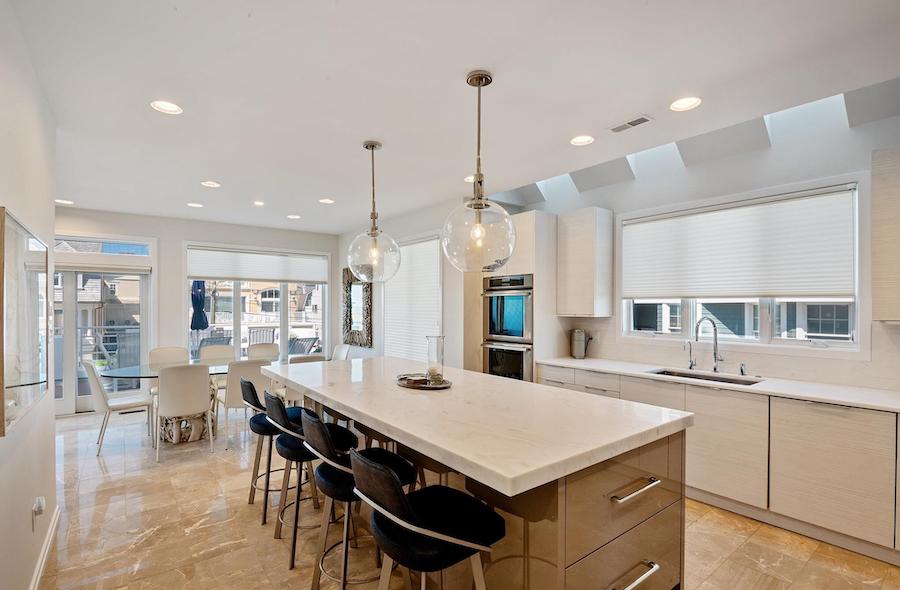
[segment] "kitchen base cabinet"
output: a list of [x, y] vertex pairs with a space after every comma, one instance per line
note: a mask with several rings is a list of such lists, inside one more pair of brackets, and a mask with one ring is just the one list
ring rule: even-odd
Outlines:
[[685, 385], [677, 383], [671, 383], [658, 380], [628, 377], [622, 376], [620, 382], [620, 399], [640, 402], [680, 410], [685, 410]]
[[586, 557], [565, 571], [565, 590], [635, 588], [639, 586], [641, 590], [671, 590], [679, 586], [681, 579], [681, 537], [683, 524], [683, 503], [679, 501]]
[[685, 386], [685, 409], [695, 414], [694, 425], [687, 430], [686, 467], [686, 485], [761, 508], [767, 508], [768, 491], [769, 396], [694, 386]]
[[894, 547], [897, 425], [897, 417], [895, 413], [772, 397], [771, 405], [770, 509], [774, 512], [880, 545]]

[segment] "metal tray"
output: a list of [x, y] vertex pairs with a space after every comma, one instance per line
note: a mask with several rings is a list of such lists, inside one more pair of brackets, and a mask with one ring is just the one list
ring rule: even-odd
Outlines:
[[411, 374], [402, 374], [397, 376], [397, 384], [402, 387], [407, 388], [421, 390], [441, 390], [450, 388], [453, 382], [446, 380], [437, 384], [431, 384], [422, 381], [427, 377], [424, 373], [413, 373]]

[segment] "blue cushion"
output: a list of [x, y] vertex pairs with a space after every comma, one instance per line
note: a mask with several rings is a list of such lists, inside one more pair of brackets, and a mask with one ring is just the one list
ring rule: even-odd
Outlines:
[[281, 432], [277, 427], [268, 421], [267, 416], [263, 413], [258, 413], [250, 418], [249, 425], [252, 432], [262, 436], [272, 436], [277, 435]]
[[288, 460], [301, 463], [316, 460], [316, 457], [304, 446], [302, 440], [290, 434], [281, 434], [276, 439], [276, 450], [280, 456]]

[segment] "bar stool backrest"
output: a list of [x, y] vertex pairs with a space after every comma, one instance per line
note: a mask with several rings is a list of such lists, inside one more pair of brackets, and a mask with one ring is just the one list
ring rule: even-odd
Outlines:
[[259, 412], [265, 412], [266, 409], [258, 396], [257, 390], [253, 382], [241, 377], [240, 382], [242, 397], [245, 405]]
[[353, 448], [350, 452], [351, 456], [351, 464], [355, 482], [355, 487], [370, 500], [399, 519], [416, 526], [420, 526], [420, 520], [416, 516], [403, 490], [401, 482], [393, 470], [386, 466], [366, 458]]
[[209, 411], [211, 405], [209, 383], [209, 368], [204, 365], [178, 365], [161, 368], [159, 372], [159, 381], [160, 385], [158, 403], [158, 414], [165, 417], [186, 416], [203, 413]]
[[284, 432], [298, 436], [302, 434], [301, 428], [289, 420], [283, 400], [279, 397], [265, 391], [265, 403], [267, 419]]
[[330, 434], [324, 423], [316, 413], [308, 409], [304, 409], [301, 414], [301, 419], [303, 428], [304, 438], [307, 444], [312, 447], [312, 450], [322, 458], [335, 462], [339, 461], [339, 453], [337, 452]]

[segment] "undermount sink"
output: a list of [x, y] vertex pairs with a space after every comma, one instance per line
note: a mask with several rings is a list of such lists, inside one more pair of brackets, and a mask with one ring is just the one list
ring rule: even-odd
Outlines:
[[762, 381], [762, 378], [751, 377], [731, 374], [725, 374], [703, 371], [699, 371], [684, 369], [675, 369], [668, 368], [650, 371], [648, 373], [669, 376], [732, 384], [743, 385], [753, 385]]

